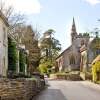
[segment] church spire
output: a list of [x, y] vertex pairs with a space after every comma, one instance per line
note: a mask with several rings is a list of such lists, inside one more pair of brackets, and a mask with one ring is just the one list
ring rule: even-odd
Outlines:
[[75, 21], [73, 16], [73, 25], [75, 25]]
[[76, 27], [74, 17], [73, 18], [72, 28], [71, 32], [75, 34], [77, 34], [76, 29]]
[[75, 38], [76, 36], [77, 35], [75, 22], [74, 18], [73, 16], [73, 20], [71, 32], [72, 41], [72, 43]]

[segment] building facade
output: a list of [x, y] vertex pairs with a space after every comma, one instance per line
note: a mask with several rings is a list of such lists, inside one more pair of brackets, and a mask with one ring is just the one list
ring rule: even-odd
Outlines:
[[70, 46], [61, 53], [56, 60], [60, 71], [79, 70], [80, 68], [81, 56], [80, 52], [81, 44], [81, 43], [83, 40], [87, 48], [88, 56], [88, 63], [91, 63], [94, 58], [93, 52], [90, 46], [91, 44], [90, 39], [91, 38], [87, 35], [78, 34], [76, 30], [76, 27], [75, 22], [73, 17], [73, 21], [71, 31], [71, 46]]
[[5, 17], [0, 10], [0, 76], [4, 76], [4, 78], [7, 74], [8, 66], [8, 32], [7, 34], [8, 30], [8, 27], [9, 25], [6, 18]]

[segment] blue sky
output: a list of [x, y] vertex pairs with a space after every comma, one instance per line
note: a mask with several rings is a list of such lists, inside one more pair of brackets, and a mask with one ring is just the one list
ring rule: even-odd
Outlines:
[[36, 27], [43, 32], [48, 29], [51, 28], [55, 30], [56, 31], [55, 36], [60, 42], [62, 44], [62, 48], [63, 50], [67, 48], [70, 44], [70, 39], [71, 39], [70, 35], [70, 31], [72, 23], [72, 19], [74, 15], [77, 31], [78, 33], [83, 32], [90, 31], [94, 30], [92, 29], [98, 26], [99, 28], [100, 24], [100, 23], [96, 20], [100, 18], [100, 4], [92, 5], [88, 3], [83, 0], [40, 0], [40, 4], [42, 5], [42, 9], [41, 9], [40, 13], [35, 15], [35, 14], [30, 16], [30, 22], [32, 22], [33, 27], [34, 27], [38, 26]]
[[[15, 8], [20, 10], [27, 14], [27, 22], [30, 24], [32, 24], [33, 28], [37, 28], [37, 30], [38, 30], [42, 33], [47, 30], [50, 29], [54, 29], [56, 31], [55, 36], [60, 42], [62, 45], [62, 50], [66, 49], [71, 43], [70, 38], [71, 40], [70, 33], [72, 23], [72, 19], [74, 15], [77, 31], [78, 33], [91, 31], [96, 27], [100, 27], [100, 22], [96, 21], [100, 18], [100, 0], [9, 0], [12, 1], [14, 3], [13, 1], [16, 1], [16, 4], [13, 4]], [[22, 5], [20, 1], [22, 1], [23, 4]], [[32, 5], [32, 1], [33, 3], [35, 5]], [[18, 3], [18, 6], [15, 6], [17, 5]], [[25, 5], [26, 3], [26, 7]], [[29, 2], [31, 3], [28, 3]]]

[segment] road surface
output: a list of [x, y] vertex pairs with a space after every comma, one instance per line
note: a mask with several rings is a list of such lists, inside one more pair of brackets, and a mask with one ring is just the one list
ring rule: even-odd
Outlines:
[[42, 92], [35, 98], [32, 100], [100, 100], [100, 86], [98, 86], [90, 82], [80, 81], [63, 81], [51, 80], [53, 81], [49, 81], [49, 84], [50, 86]]

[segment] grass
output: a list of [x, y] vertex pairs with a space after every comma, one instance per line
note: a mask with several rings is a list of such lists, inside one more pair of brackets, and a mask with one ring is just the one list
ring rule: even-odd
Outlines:
[[100, 84], [100, 80], [95, 83]]
[[57, 75], [62, 75], [75, 74], [79, 74], [81, 72], [77, 71], [70, 71], [68, 72], [59, 72], [54, 74]]
[[37, 79], [33, 77], [31, 78], [27, 78], [27, 80], [32, 80], [36, 81]]
[[59, 73], [55, 73], [55, 75], [67, 75], [69, 73], [61, 72], [57, 72]]

